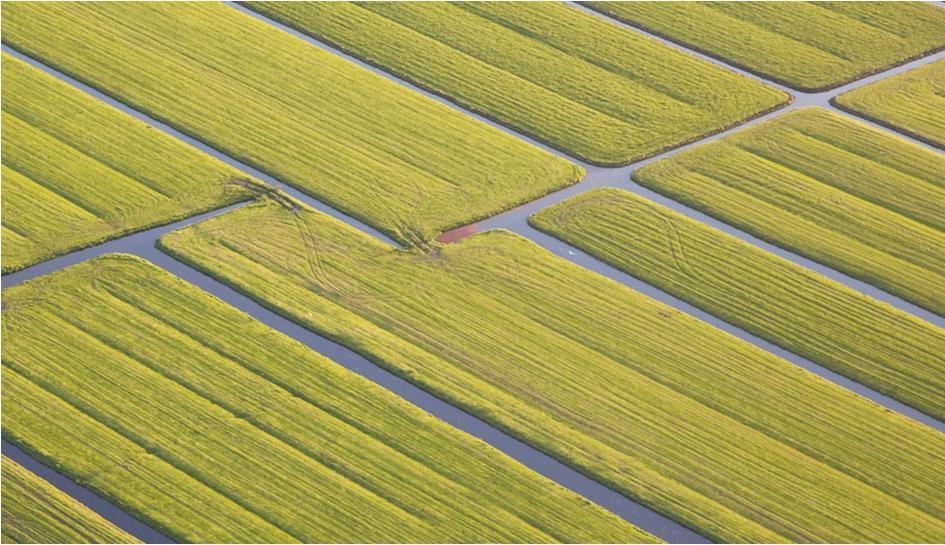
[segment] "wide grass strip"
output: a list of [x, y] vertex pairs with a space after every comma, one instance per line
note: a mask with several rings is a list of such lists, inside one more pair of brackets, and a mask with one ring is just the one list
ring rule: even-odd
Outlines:
[[648, 165], [631, 174], [636, 182], [776, 245], [819, 262], [945, 316], [945, 156], [933, 152], [822, 109], [802, 109]]
[[236, 183], [240, 174], [212, 158], [75, 89], [4, 53], [2, 57], [2, 168], [3, 190], [2, 231], [2, 271], [7, 273], [95, 243], [245, 199], [252, 195]]
[[619, 27], [576, 8], [553, 2], [431, 3], [264, 2], [245, 6], [336, 46], [405, 79], [588, 162], [607, 165], [624, 164], [733, 125], [788, 101], [786, 94], [673, 49], [640, 34]]
[[311, 209], [287, 207], [268, 199], [161, 237], [160, 247], [300, 324], [349, 347], [442, 398], [456, 404], [623, 493], [720, 542], [783, 541], [821, 542], [932, 541], [945, 539], [945, 492], [940, 485], [945, 466], [945, 435], [840, 388], [747, 343], [603, 277], [555, 257], [524, 238], [505, 231], [491, 231], [427, 251], [390, 249], [367, 235]]
[[823, 91], [945, 48], [945, 10], [926, 2], [650, 2], [626, 2], [595, 1], [584, 3], [589, 7], [632, 25], [698, 50], [767, 78], [804, 91]]
[[3, 42], [41, 60], [234, 157], [344, 211], [406, 243], [423, 243], [443, 230], [480, 219], [578, 181], [584, 173], [580, 167], [386, 79], [222, 3], [157, 3], [22, 3], [4, 8]]
[[189, 542], [392, 542], [651, 542], [654, 538], [571, 492], [534, 473], [505, 456], [199, 290], [135, 257], [111, 254], [4, 291], [3, 348], [4, 435], [177, 540]]
[[141, 543], [137, 539], [123, 531], [4, 455], [2, 459], [2, 483], [0, 489], [2, 500], [2, 521], [0, 525], [0, 535], [3, 543]]
[[773, 343], [945, 421], [945, 331], [772, 254], [631, 193], [614, 189], [601, 189], [577, 196], [541, 211], [530, 218], [530, 224], [568, 242], [642, 280]]
[[833, 99], [835, 105], [941, 148], [945, 148], [945, 60], [939, 60], [928, 64], [847, 92]]

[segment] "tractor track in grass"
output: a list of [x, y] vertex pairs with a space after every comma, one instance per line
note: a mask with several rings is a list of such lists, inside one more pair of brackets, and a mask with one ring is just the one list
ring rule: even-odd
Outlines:
[[[246, 296], [159, 250], [154, 243], [162, 234], [239, 207], [239, 204], [198, 217], [140, 233], [136, 239], [120, 246], [109, 243], [100, 246], [68, 263], [59, 263], [54, 270], [104, 254], [118, 251], [143, 258], [175, 276], [200, 288], [275, 330], [305, 345], [336, 363], [381, 386], [446, 423], [483, 441], [532, 470], [590, 500], [640, 528], [669, 542], [690, 543], [708, 543], [704, 537], [652, 510], [614, 491], [470, 414], [444, 401], [381, 367], [346, 347], [318, 335], [262, 306]], [[23, 271], [10, 283], [5, 282], [6, 286], [14, 285], [44, 273], [29, 276], [23, 273], [33, 272], [31, 268]]]
[[[443, 233], [437, 240], [453, 243], [476, 231], [503, 227], [529, 239], [553, 253], [657, 299], [739, 337], [884, 406], [944, 432], [943, 423], [759, 339], [642, 282], [528, 225], [527, 218], [535, 211], [591, 189], [610, 186], [624, 188], [730, 234], [945, 329], [945, 319], [845, 275], [767, 243], [637, 185], [630, 180], [630, 173], [639, 167], [683, 149], [720, 138], [729, 133], [804, 106], [817, 106], [854, 118], [863, 123], [940, 153], [937, 149], [908, 136], [834, 107], [831, 101], [837, 94], [945, 57], [944, 51], [893, 67], [826, 92], [803, 94], [587, 9], [574, 5], [610, 22], [644, 34], [667, 45], [788, 92], [794, 99], [790, 104], [723, 131], [623, 167], [609, 168], [587, 164], [458, 106], [444, 98], [434, 95], [305, 35], [231, 2], [228, 6], [281, 29], [314, 46], [330, 52], [528, 142], [581, 165], [588, 173], [580, 183], [484, 220]], [[634, 524], [670, 542], [705, 542], [703, 537], [613, 491], [379, 367], [345, 347], [333, 343], [272, 312], [226, 286], [157, 250], [153, 244], [160, 235], [240, 207], [240, 203], [67, 254], [2, 277], [4, 288], [107, 252], [123, 252], [141, 256], [176, 276], [194, 284], [279, 331], [303, 343], [349, 369], [386, 388], [446, 422], [481, 439], [543, 475], [584, 496]], [[396, 248], [400, 246], [384, 234], [248, 166], [4, 45], [3, 50], [139, 119], [280, 190], [294, 198]], [[4, 441], [4, 453], [16, 448]], [[161, 541], [158, 533], [145, 541]]]
[[[576, 249], [557, 239], [551, 244], [528, 225], [527, 217], [536, 211], [592, 189], [603, 187], [615, 187], [628, 190], [759, 247], [935, 325], [945, 329], [945, 318], [937, 315], [880, 289], [816, 262], [774, 245], [645, 188], [630, 179], [631, 173], [641, 167], [681, 151], [712, 141], [799, 108], [820, 107], [855, 119], [867, 125], [938, 153], [939, 149], [926, 143], [835, 107], [831, 102], [834, 97], [844, 92], [934, 61], [945, 58], [945, 50], [912, 60], [823, 92], [809, 93], [800, 92], [725, 63], [719, 60], [621, 22], [573, 2], [569, 5], [634, 32], [643, 34], [668, 46], [779, 89], [791, 95], [793, 101], [772, 111], [763, 112], [737, 125], [670, 149], [621, 167], [602, 167], [582, 161], [529, 136], [518, 132], [475, 112], [458, 105], [449, 99], [422, 88], [297, 30], [233, 2], [226, 2], [232, 8], [282, 30], [309, 44], [348, 60], [374, 73], [411, 89], [427, 97], [464, 113], [486, 124], [515, 136], [549, 152], [578, 164], [587, 172], [580, 182], [488, 218], [446, 231], [436, 238], [441, 242], [457, 242], [473, 233], [494, 228], [504, 228], [526, 237], [560, 256], [578, 255]], [[597, 259], [589, 258], [577, 263], [583, 266]], [[612, 278], [607, 272], [597, 271]]]

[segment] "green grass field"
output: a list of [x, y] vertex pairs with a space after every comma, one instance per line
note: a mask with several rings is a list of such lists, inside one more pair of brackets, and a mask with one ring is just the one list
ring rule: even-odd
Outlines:
[[4, 274], [68, 252], [155, 225], [165, 223], [250, 197], [250, 193], [231, 183], [239, 173], [200, 152], [173, 139], [10, 56], [3, 53], [2, 84], [2, 176], [3, 180], [2, 257]]
[[842, 108], [863, 116], [941, 148], [945, 148], [945, 60], [940, 60], [844, 93], [834, 99], [834, 104]]
[[540, 211], [529, 219], [531, 224], [599, 258], [640, 279], [771, 342], [902, 401], [945, 421], [945, 331], [940, 329], [731, 236], [626, 191], [602, 189], [580, 195]]
[[587, 6], [625, 22], [699, 50], [732, 64], [800, 90], [811, 91], [825, 90], [896, 65], [945, 47], [945, 10], [924, 2], [805, 2], [705, 2], [696, 4], [680, 2], [604, 2], [584, 2]]
[[600, 276], [556, 258], [525, 239], [504, 231], [489, 231], [427, 252], [395, 250], [344, 224], [304, 207], [296, 211], [268, 199], [161, 237], [162, 249], [249, 295], [292, 320], [352, 348], [381, 365], [625, 493], [719, 541], [917, 541], [945, 539], [945, 495], [939, 483], [945, 467], [945, 435], [886, 410], [737, 339]]
[[576, 182], [584, 175], [581, 168], [287, 34], [222, 4], [120, 3], [97, 4], [25, 3], [5, 7], [3, 42], [49, 64], [377, 228], [406, 243], [426, 242], [440, 231], [474, 221]]
[[636, 182], [772, 243], [836, 269], [945, 316], [945, 160], [943, 156], [824, 110], [803, 108], [713, 142], [698, 146], [641, 168], [631, 175]]
[[137, 258], [113, 254], [4, 290], [3, 349], [4, 435], [81, 482], [91, 486], [174, 539], [190, 542], [634, 542], [654, 539], [588, 501], [535, 474], [481, 442], [462, 433], [190, 285]]
[[137, 540], [4, 455], [2, 459], [2, 485], [0, 491], [2, 498], [2, 528], [0, 534], [3, 543], [141, 543]]
[[390, 72], [586, 161], [607, 165], [624, 164], [717, 131], [782, 104], [790, 98], [786, 94], [677, 51], [655, 41], [560, 3], [272, 3], [246, 3], [247, 7], [332, 44]]

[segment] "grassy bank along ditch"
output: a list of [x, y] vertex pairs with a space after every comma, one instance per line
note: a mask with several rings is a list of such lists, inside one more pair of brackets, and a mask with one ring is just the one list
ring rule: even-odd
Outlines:
[[162, 3], [22, 3], [5, 8], [3, 42], [159, 120], [366, 223], [407, 244], [422, 244], [444, 230], [481, 219], [579, 181], [584, 172], [580, 167], [367, 70], [228, 6], [217, 3], [174, 4]]
[[638, 278], [758, 336], [938, 418], [945, 421], [945, 331], [772, 254], [631, 193], [615, 189], [602, 189], [585, 193], [538, 212], [529, 219], [529, 223]]
[[945, 47], [945, 10], [925, 2], [720, 2], [594, 2], [585, 5], [620, 20], [700, 51], [765, 77], [804, 91], [822, 91], [897, 65]]
[[2, 246], [3, 273], [11, 272], [71, 251], [149, 227], [170, 222], [250, 197], [250, 193], [230, 183], [238, 174], [235, 170], [115, 109], [4, 53], [2, 75], [2, 165], [3, 191]]
[[296, 3], [262, 2], [245, 6], [342, 49], [389, 72], [588, 162], [607, 165], [625, 164], [722, 129], [785, 103], [790, 98], [784, 93], [661, 44], [656, 41], [560, 3], [342, 3]]
[[141, 543], [137, 539], [123, 531], [4, 455], [1, 466], [2, 470], [2, 530], [0, 534], [4, 543]]
[[4, 290], [3, 345], [4, 436], [78, 482], [102, 494], [139, 519], [181, 542], [653, 542], [653, 537], [358, 376], [209, 295], [136, 257], [110, 254]]
[[833, 99], [834, 105], [882, 124], [940, 148], [945, 148], [945, 60], [940, 60], [844, 93]]
[[945, 156], [822, 109], [801, 109], [647, 165], [631, 174], [636, 182], [767, 241], [876, 286], [945, 317]]
[[159, 247], [300, 324], [353, 349], [394, 372], [717, 541], [905, 541], [945, 539], [945, 498], [938, 478], [945, 469], [945, 435], [887, 410], [710, 326], [603, 277], [555, 257], [525, 239], [505, 231], [489, 231], [446, 246], [435, 245], [427, 251], [391, 249], [367, 235], [304, 206], [295, 212], [265, 200], [161, 237]]

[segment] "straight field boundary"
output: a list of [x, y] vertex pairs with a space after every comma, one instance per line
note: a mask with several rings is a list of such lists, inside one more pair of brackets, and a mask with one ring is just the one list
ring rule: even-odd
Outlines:
[[[525, 218], [536, 210], [562, 200], [575, 194], [606, 185], [625, 186], [629, 183], [629, 173], [635, 168], [673, 152], [668, 152], [652, 159], [617, 169], [608, 169], [594, 168], [588, 169], [588, 177], [582, 182], [572, 188], [542, 198], [474, 225], [476, 230], [494, 227], [505, 227], [504, 223], [510, 224], [513, 230], [557, 254], [568, 254], [569, 260], [599, 271], [606, 275], [619, 277], [619, 272], [588, 256], [584, 259], [577, 259], [581, 252], [557, 240], [543, 235], [528, 227]], [[198, 216], [160, 228], [134, 234], [107, 243], [58, 258], [23, 270], [18, 273], [3, 276], [3, 284], [10, 285], [58, 269], [75, 262], [82, 261], [96, 255], [110, 251], [125, 251], [145, 258], [179, 277], [197, 284], [202, 288], [216, 295], [232, 290], [218, 283], [209, 290], [206, 285], [207, 279], [192, 269], [160, 253], [148, 255], [149, 251], [132, 251], [118, 248], [150, 246], [160, 234], [229, 210], [236, 207], [228, 207], [210, 213]], [[3, 50], [44, 69], [48, 73], [53, 73], [59, 78], [115, 106], [180, 139], [209, 153], [215, 157], [252, 175], [282, 189], [296, 198], [315, 208], [336, 218], [393, 246], [399, 246], [384, 235], [359, 221], [347, 216], [285, 186], [276, 180], [257, 172], [253, 174], [249, 168], [214, 150], [210, 150], [200, 142], [160, 124], [156, 121], [112, 100], [97, 91], [54, 71], [4, 45]], [[404, 384], [394, 387], [384, 386], [428, 411], [433, 412], [432, 407], [437, 407], [444, 413], [465, 413], [397, 378]], [[834, 89], [830, 95], [835, 95], [884, 77], [888, 76], [890, 72], [899, 72], [941, 58], [945, 58], [945, 54], [938, 53], [874, 75], [845, 86]], [[777, 112], [768, 114], [754, 121], [743, 124], [739, 127], [749, 126], [763, 119], [769, 118], [799, 106], [817, 104], [842, 113], [849, 116], [849, 113], [841, 111], [830, 104], [831, 97], [807, 97], [802, 93], [791, 90], [792, 94], [799, 95], [795, 103]], [[590, 492], [601, 492], [604, 487], [571, 470], [574, 474], [563, 480], [569, 483], [564, 485], [591, 498]], [[692, 541], [699, 538], [684, 534], [689, 531], [684, 529], [666, 530], [661, 531], [638, 520], [631, 519], [629, 513], [640, 506], [633, 505], [627, 515], [620, 514], [635, 524], [673, 542], [673, 531], [681, 532], [675, 540], [684, 541]], [[908, 306], [901, 301], [897, 304], [892, 296], [885, 294], [867, 293], [881, 300], [892, 301], [894, 305], [916, 315], [941, 327], [945, 327], [945, 321], [935, 315], [930, 316]], [[867, 286], [857, 286], [855, 282], [847, 278], [845, 282], [839, 272], [818, 270], [816, 264], [808, 262], [798, 256], [793, 256], [792, 260], [801, 265], [836, 279], [859, 291], [866, 291]], [[597, 498], [592, 499], [615, 512], [625, 508], [629, 500], [605, 488], [603, 492], [611, 494], [610, 500]], [[276, 322], [281, 320], [281, 328], [285, 329], [284, 333], [298, 340], [302, 340], [297, 335], [305, 336], [306, 332], [290, 321], [275, 317]], [[358, 363], [372, 370], [356, 371], [375, 382], [382, 380], [377, 374], [386, 373], [367, 361]], [[249, 313], [258, 319], [267, 313], [273, 315], [269, 311], [250, 301], [246, 300], [242, 305], [244, 309], [249, 308]], [[512, 449], [513, 445], [508, 445], [504, 448], [497, 446], [503, 442], [499, 438], [483, 439], [522, 462], [521, 458], [534, 453], [530, 452], [512, 454], [506, 449]], [[480, 421], [476, 426], [464, 425], [457, 421], [457, 417], [447, 417], [436, 415], [452, 424], [479, 437], [473, 430], [480, 426], [489, 427]], [[740, 238], [784, 257], [784, 252], [774, 247], [769, 247], [749, 235], [742, 233]], [[545, 460], [525, 464], [547, 476], [548, 469], [540, 469]], [[358, 61], [310, 39], [308, 42], [338, 54], [352, 61], [364, 65]], [[560, 152], [555, 152], [548, 147], [525, 136], [516, 135], [532, 144], [563, 156]], [[715, 223], [690, 210], [688, 215], [710, 224]], [[492, 125], [514, 133], [471, 112], [464, 112]], [[381, 73], [387, 77], [412, 88], [418, 92], [422, 91], [392, 76]], [[733, 130], [730, 130], [689, 145], [696, 145], [704, 141], [713, 139]], [[659, 202], [666, 201], [653, 194], [645, 194], [646, 197]], [[885, 131], [894, 133], [909, 140], [908, 136], [882, 127]], [[693, 54], [695, 52], [672, 43], [673, 46]], [[713, 59], [709, 59], [714, 63], [733, 68]], [[344, 365], [338, 358], [326, 354], [335, 361]], [[515, 440], [506, 436], [506, 441], [515, 442]], [[463, 110], [445, 101], [439, 100], [458, 109]], [[520, 445], [527, 452], [530, 447]], [[102, 246], [110, 249], [98, 251]], [[859, 115], [850, 116], [862, 120]], [[724, 229], [731, 234], [733, 229]], [[230, 5], [242, 11], [241, 7]], [[466, 413], [465, 418], [472, 418]], [[341, 348], [342, 352], [348, 349]]]
[[171, 539], [131, 516], [111, 502], [85, 487], [78, 484], [32, 456], [6, 439], [1, 442], [3, 455], [16, 462], [48, 483], [77, 501], [101, 517], [144, 543], [174, 543]]

